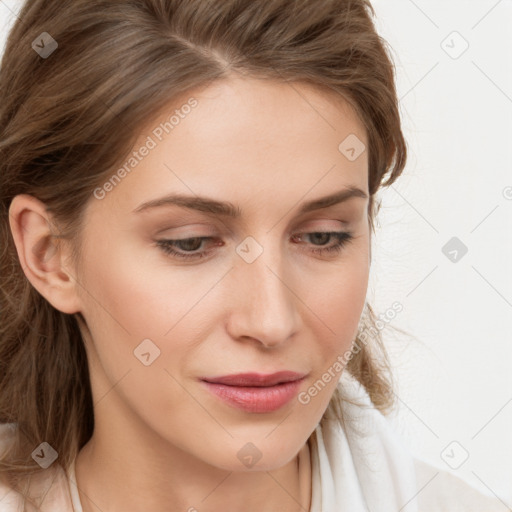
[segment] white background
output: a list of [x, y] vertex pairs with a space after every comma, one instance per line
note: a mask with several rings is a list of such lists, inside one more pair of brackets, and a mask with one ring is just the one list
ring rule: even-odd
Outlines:
[[[399, 181], [380, 194], [383, 202], [374, 249], [369, 297], [378, 314], [387, 311], [396, 300], [404, 309], [382, 330], [395, 368], [398, 414], [392, 420], [412, 452], [442, 469], [450, 469], [484, 491], [499, 496], [506, 508], [512, 508], [512, 79], [512, 0], [374, 0], [377, 30], [390, 44], [397, 73], [397, 86], [409, 156], [408, 166]], [[2, 46], [20, 2], [0, 0], [0, 42]], [[454, 263], [441, 250], [455, 236], [469, 251]], [[407, 329], [411, 336], [398, 335], [391, 326]]]
[[[374, 0], [378, 31], [390, 43], [397, 70], [397, 84], [410, 158], [404, 175], [381, 195], [383, 203], [372, 271], [372, 290], [377, 311], [386, 311], [396, 299], [405, 307], [390, 324], [408, 330], [410, 338], [383, 329], [395, 370], [400, 413], [396, 423], [414, 453], [443, 469], [459, 466], [455, 473], [489, 493], [495, 493], [512, 509], [512, 124], [512, 2], [508, 0], [423, 0]], [[447, 259], [441, 248], [454, 236], [466, 245], [469, 251], [455, 263]], [[444, 47], [456, 57], [465, 43], [451, 32], [457, 31], [470, 47], [456, 59], [444, 51]]]

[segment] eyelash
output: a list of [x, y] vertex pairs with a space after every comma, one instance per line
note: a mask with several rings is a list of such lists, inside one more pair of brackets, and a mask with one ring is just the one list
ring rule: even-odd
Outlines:
[[[185, 260], [198, 260], [206, 257], [209, 253], [209, 251], [205, 251], [196, 253], [184, 253], [174, 250], [173, 245], [192, 240], [210, 240], [214, 237], [191, 237], [189, 238], [170, 240], [157, 240], [156, 245], [166, 254]], [[311, 250], [315, 254], [327, 254], [331, 255], [340, 253], [343, 247], [352, 241], [354, 237], [351, 232], [310, 232], [308, 233], [303, 233], [300, 235], [313, 235], [317, 234], [334, 236], [338, 240], [335, 244], [325, 248]]]

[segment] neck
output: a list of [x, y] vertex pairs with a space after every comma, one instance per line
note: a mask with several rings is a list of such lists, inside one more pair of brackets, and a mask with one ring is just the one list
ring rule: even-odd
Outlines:
[[296, 456], [283, 467], [270, 471], [236, 472], [214, 467], [190, 455], [185, 454], [175, 447], [159, 447], [154, 451], [135, 442], [131, 444], [121, 443], [114, 433], [108, 439], [93, 436], [78, 454], [75, 464], [75, 474], [83, 512], [97, 512], [105, 509], [110, 512], [158, 510], [169, 512], [211, 512], [221, 510], [243, 510], [247, 512], [257, 512], [279, 510], [283, 512], [308, 512], [311, 504], [311, 468], [309, 443], [305, 444]]

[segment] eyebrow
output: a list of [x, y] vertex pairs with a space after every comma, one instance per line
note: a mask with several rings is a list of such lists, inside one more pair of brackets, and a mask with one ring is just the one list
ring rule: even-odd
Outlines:
[[[169, 194], [163, 197], [148, 201], [143, 203], [133, 210], [133, 213], [137, 213], [160, 207], [173, 205], [198, 211], [216, 215], [230, 217], [235, 219], [241, 217], [242, 213], [241, 209], [233, 203], [215, 200], [207, 197], [185, 195], [183, 194]], [[325, 208], [344, 202], [352, 198], [368, 198], [367, 194], [359, 188], [354, 186], [350, 186], [327, 196], [308, 201], [302, 204], [298, 212], [300, 214]]]

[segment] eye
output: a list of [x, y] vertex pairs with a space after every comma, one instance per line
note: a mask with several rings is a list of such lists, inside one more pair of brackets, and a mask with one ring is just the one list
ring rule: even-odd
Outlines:
[[[169, 239], [156, 241], [156, 243], [165, 253], [178, 258], [187, 260], [192, 259], [200, 259], [208, 255], [210, 251], [194, 252], [189, 251], [197, 251], [202, 245], [205, 240], [213, 240], [213, 237], [192, 237], [194, 238], [176, 239], [173, 240]], [[176, 251], [174, 247], [181, 247], [185, 252]]]
[[[335, 232], [318, 232], [302, 233], [293, 237], [296, 239], [305, 236], [311, 237], [316, 242], [324, 242], [329, 240], [334, 237], [336, 241], [332, 244], [323, 247], [327, 243], [320, 243], [319, 248], [310, 250], [315, 254], [325, 255], [326, 254], [338, 254], [343, 248], [343, 247], [353, 240], [353, 234], [349, 232]], [[315, 242], [313, 245], [318, 246]]]
[[[199, 260], [209, 255], [212, 250], [205, 250], [199, 251], [204, 242], [216, 240], [213, 237], [193, 237], [181, 239], [169, 239], [157, 240], [156, 245], [167, 254], [178, 259], [187, 260]], [[353, 240], [353, 234], [349, 232], [310, 232], [292, 236], [294, 241], [302, 239], [305, 235], [313, 240], [312, 246], [318, 247], [310, 250], [313, 254], [318, 254], [322, 255], [327, 254], [331, 255], [339, 253], [346, 244]], [[327, 244], [332, 238], [336, 239], [334, 243]], [[223, 245], [223, 242], [218, 242], [213, 245]], [[177, 247], [182, 250], [176, 250]]]

